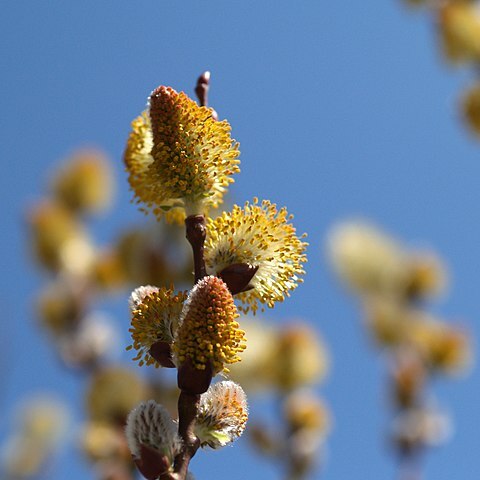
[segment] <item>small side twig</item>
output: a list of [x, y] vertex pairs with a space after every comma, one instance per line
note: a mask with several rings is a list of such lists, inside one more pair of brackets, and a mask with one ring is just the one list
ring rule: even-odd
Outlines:
[[195, 88], [195, 92], [201, 106], [208, 106], [208, 94], [210, 78], [210, 71], [205, 71], [198, 77], [196, 86]]
[[[208, 107], [208, 94], [210, 83], [210, 71], [206, 71], [200, 75], [197, 80], [197, 83], [195, 88], [195, 92], [199, 101], [199, 104], [202, 106]], [[218, 120], [218, 115], [216, 111], [211, 108], [212, 113], [212, 117], [216, 120]]]

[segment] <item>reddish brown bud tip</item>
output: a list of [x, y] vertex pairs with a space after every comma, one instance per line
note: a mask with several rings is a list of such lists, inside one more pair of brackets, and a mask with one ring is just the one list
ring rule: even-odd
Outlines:
[[207, 85], [209, 85], [211, 75], [210, 71], [204, 71], [199, 77], [197, 81], [198, 84], [203, 83]]
[[149, 480], [155, 480], [170, 468], [170, 464], [167, 456], [163, 455], [159, 451], [144, 444], [140, 444], [140, 453], [141, 455], [139, 459], [134, 459], [135, 464], [142, 475]]
[[162, 341], [158, 341], [151, 346], [149, 350], [150, 356], [154, 358], [162, 367], [171, 368], [175, 368], [175, 364], [173, 362], [172, 357], [171, 346], [169, 343]]
[[218, 275], [225, 283], [233, 295], [246, 291], [252, 288], [249, 284], [258, 269], [258, 266], [253, 266], [243, 263], [235, 263], [223, 269]]
[[197, 80], [197, 83], [195, 88], [195, 92], [198, 98], [200, 106], [208, 106], [208, 93], [210, 77], [210, 72], [206, 71], [199, 76]]
[[205, 217], [202, 215], [190, 215], [185, 219], [186, 231], [186, 237], [192, 245], [198, 243], [202, 245], [205, 240], [206, 236], [206, 228]]

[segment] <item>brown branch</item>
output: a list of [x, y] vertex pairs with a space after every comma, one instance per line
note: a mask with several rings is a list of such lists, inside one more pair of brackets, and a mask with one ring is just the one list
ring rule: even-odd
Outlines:
[[195, 282], [196, 283], [201, 279], [207, 275], [206, 270], [204, 256], [204, 244], [206, 236], [206, 226], [205, 217], [202, 215], [193, 215], [186, 218], [185, 222], [186, 226], [186, 237], [192, 248], [194, 260]]
[[[161, 476], [161, 480], [185, 480], [190, 460], [194, 456], [200, 445], [200, 441], [194, 433], [195, 421], [200, 400], [200, 394], [207, 390], [211, 382], [213, 372], [209, 369], [198, 371], [188, 361], [178, 367], [178, 385], [181, 390], [178, 401], [178, 415], [179, 421], [178, 432], [183, 442], [183, 449], [176, 457], [174, 461], [174, 473], [167, 473]], [[192, 215], [187, 217], [185, 221], [186, 229], [186, 237], [192, 248], [193, 256], [195, 284], [207, 275], [204, 256], [204, 245], [206, 237], [206, 223], [204, 215]], [[195, 90], [201, 106], [208, 106], [208, 96], [210, 73], [205, 71], [198, 79]], [[212, 108], [212, 116], [216, 117], [216, 113]]]
[[180, 479], [184, 479], [187, 473], [190, 460], [194, 456], [200, 445], [200, 441], [196, 436], [194, 432], [195, 420], [201, 395], [195, 394], [191, 394], [181, 391], [178, 402], [179, 424], [179, 434], [184, 443], [184, 446], [181, 453], [176, 457], [174, 470], [178, 475]]
[[422, 480], [423, 477], [422, 472], [422, 450], [420, 446], [411, 450], [401, 452], [399, 460], [400, 460], [399, 469], [399, 480]]
[[[179, 423], [178, 432], [183, 442], [183, 449], [176, 457], [174, 463], [174, 473], [161, 476], [162, 480], [185, 480], [188, 470], [189, 462], [199, 448], [200, 442], [194, 433], [195, 421], [200, 400], [200, 394], [208, 389], [212, 376], [212, 372], [198, 372], [187, 362], [178, 368], [178, 385], [181, 390], [178, 401], [178, 413]], [[186, 228], [186, 238], [192, 247], [194, 266], [195, 284], [206, 275], [206, 270], [204, 256], [204, 244], [206, 236], [206, 224], [204, 215], [193, 215], [186, 218], [185, 222]]]

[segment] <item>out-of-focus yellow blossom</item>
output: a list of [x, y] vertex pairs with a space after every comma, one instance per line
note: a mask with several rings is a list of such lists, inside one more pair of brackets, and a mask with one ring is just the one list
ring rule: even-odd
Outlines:
[[163, 260], [157, 256], [151, 242], [151, 237], [148, 232], [138, 229], [133, 229], [125, 232], [120, 236], [115, 247], [120, 262], [130, 282], [135, 285], [142, 284], [150, 284], [159, 285], [164, 284], [167, 278], [165, 274], [167, 269]]
[[61, 278], [47, 286], [40, 294], [37, 300], [37, 309], [40, 320], [43, 326], [56, 336], [58, 336], [72, 329], [78, 324], [83, 308], [81, 304], [79, 292], [75, 290], [75, 285]]
[[340, 277], [353, 289], [360, 293], [397, 295], [400, 291], [402, 294], [408, 273], [406, 268], [407, 260], [405, 252], [395, 241], [367, 223], [355, 222], [348, 222], [336, 226], [330, 234], [328, 246], [329, 254], [334, 268]]
[[65, 404], [53, 398], [39, 396], [30, 400], [23, 407], [23, 411], [19, 417], [22, 425], [21, 430], [26, 436], [35, 437], [37, 440], [47, 442], [57, 442], [65, 432], [66, 427], [69, 420], [69, 414]]
[[311, 391], [300, 389], [289, 395], [286, 399], [283, 406], [285, 418], [289, 426], [294, 430], [307, 429], [316, 431], [319, 435], [324, 436], [329, 433], [331, 425], [331, 420], [329, 411], [322, 400]]
[[191, 281], [191, 265], [185, 259], [190, 259], [190, 254], [187, 250], [188, 243], [184, 241], [184, 233], [172, 225], [158, 224], [144, 228], [129, 229], [120, 236], [114, 247], [115, 254], [131, 285], [158, 285], [169, 286], [172, 282], [176, 284], [186, 280]]
[[396, 241], [368, 223], [354, 222], [348, 222], [339, 225], [333, 229], [329, 237], [328, 252], [334, 268], [343, 281], [358, 294], [377, 297], [389, 297], [393, 300], [407, 300], [431, 297], [442, 292], [446, 284], [446, 270], [439, 258], [434, 254], [428, 251], [422, 252], [409, 251], [400, 245]]
[[57, 203], [49, 201], [44, 201], [32, 209], [29, 216], [29, 221], [32, 234], [33, 248], [37, 258], [42, 265], [52, 270], [63, 270], [73, 274], [84, 275], [90, 270], [94, 256], [93, 247], [83, 228], [66, 208]]
[[187, 297], [187, 292], [174, 293], [173, 289], [160, 288], [148, 286], [138, 288], [132, 292], [130, 299], [131, 327], [129, 330], [132, 336], [133, 344], [127, 347], [127, 351], [133, 348], [138, 351], [134, 361], [139, 361], [140, 366], [153, 364], [157, 367], [161, 365], [150, 355], [150, 350], [153, 345], [158, 342], [165, 342], [168, 344], [172, 344], [176, 329], [178, 325], [184, 302]]
[[110, 168], [108, 161], [103, 153], [93, 150], [85, 150], [74, 154], [61, 168], [54, 177], [52, 188], [56, 199], [66, 207], [76, 212], [87, 213], [101, 211], [107, 208], [111, 204], [113, 189], [113, 173]]
[[208, 273], [218, 274], [225, 268], [235, 264], [245, 264], [258, 269], [250, 282], [251, 289], [236, 295], [243, 305], [239, 308], [247, 313], [251, 309], [255, 314], [259, 303], [272, 308], [277, 301], [283, 301], [302, 280], [299, 276], [304, 274], [303, 265], [306, 261], [305, 251], [307, 244], [296, 235], [296, 231], [290, 221], [293, 217], [287, 213], [286, 207], [278, 210], [275, 204], [265, 200], [260, 205], [255, 197], [253, 203], [246, 202], [243, 208], [235, 205], [231, 212], [225, 212], [214, 220], [209, 219], [207, 223], [207, 236], [205, 246], [205, 259]]
[[278, 388], [284, 390], [290, 390], [305, 385], [319, 382], [323, 380], [328, 370], [328, 356], [324, 344], [316, 333], [306, 325], [296, 324], [282, 330], [278, 334], [278, 338], [276, 343], [274, 383]]
[[179, 390], [175, 383], [171, 383], [165, 380], [159, 381], [158, 380], [150, 383], [151, 393], [150, 398], [154, 400], [158, 403], [165, 407], [173, 418], [177, 417], [178, 402]]
[[86, 395], [86, 405], [90, 418], [94, 421], [100, 421], [123, 425], [128, 414], [136, 405], [147, 397], [148, 393], [148, 389], [143, 380], [130, 370], [120, 367], [109, 367], [97, 371], [93, 376]]
[[473, 61], [478, 61], [480, 58], [480, 13], [477, 5], [472, 2], [462, 1], [464, 2], [445, 2], [439, 10], [438, 26], [443, 44], [444, 53], [448, 60], [454, 63]]
[[215, 207], [220, 203], [228, 186], [233, 180], [231, 176], [239, 171], [238, 144], [230, 138], [230, 126], [227, 121], [216, 121], [212, 116], [212, 110], [199, 106], [182, 92], [178, 93], [170, 87], [159, 86], [150, 96], [150, 109], [133, 121], [124, 159], [129, 175], [129, 182], [139, 202], [142, 202], [158, 216], [173, 209], [173, 216], [178, 220], [183, 219], [179, 209], [187, 215], [204, 213], [211, 206]]
[[392, 373], [393, 386], [392, 399], [395, 405], [403, 409], [411, 408], [416, 404], [425, 384], [426, 376], [426, 368], [419, 354], [412, 349], [404, 348], [397, 353], [393, 366]]
[[276, 374], [277, 369], [276, 362], [278, 331], [270, 325], [255, 318], [242, 317], [240, 320], [241, 327], [246, 333], [246, 337], [248, 340], [248, 347], [242, 354], [242, 361], [232, 365], [230, 369], [229, 377], [241, 385], [247, 392], [270, 389], [272, 388]]
[[125, 437], [124, 432], [122, 427], [100, 422], [90, 422], [85, 427], [82, 433], [81, 440], [82, 449], [89, 458], [95, 461], [112, 459], [113, 460], [125, 459], [130, 458], [130, 452]]
[[195, 434], [199, 439], [202, 447], [207, 446], [216, 449], [231, 443], [241, 435], [245, 429], [248, 418], [248, 409], [246, 396], [242, 388], [237, 384], [231, 381], [223, 381], [211, 386], [201, 397], [195, 424]]
[[408, 276], [406, 288], [406, 294], [414, 299], [419, 298], [425, 298], [438, 295], [445, 290], [447, 282], [447, 275], [445, 267], [439, 258], [430, 252], [414, 253], [410, 256], [408, 263]]
[[226, 365], [240, 361], [239, 354], [246, 348], [244, 331], [240, 329], [236, 320], [239, 316], [231, 294], [225, 284], [219, 277], [207, 276], [198, 282], [189, 293], [188, 298], [185, 303], [173, 346], [173, 350], [177, 366], [189, 360], [196, 370], [204, 370], [210, 365], [214, 374], [227, 370]]
[[466, 93], [463, 95], [462, 104], [463, 115], [465, 120], [473, 133], [478, 136], [480, 136], [480, 84], [477, 84], [472, 87], [468, 89]]
[[22, 407], [19, 412], [16, 430], [4, 446], [3, 456], [5, 460], [4, 469], [8, 477], [17, 479], [28, 478], [38, 474], [58, 445], [66, 431], [69, 418], [69, 414], [64, 404], [54, 399], [45, 397], [35, 397]]
[[453, 327], [429, 317], [418, 316], [412, 323], [409, 329], [409, 340], [411, 344], [422, 356], [427, 365], [434, 370], [438, 370], [445, 373], [452, 374], [462, 373], [471, 365], [472, 359], [472, 348], [468, 333], [457, 327]]
[[109, 291], [118, 289], [124, 287], [128, 280], [126, 269], [125, 269], [118, 251], [114, 249], [106, 249], [98, 252], [93, 263], [92, 270], [92, 278], [95, 283], [100, 289]]
[[405, 341], [410, 322], [410, 316], [408, 310], [402, 305], [397, 302], [391, 300], [391, 298], [375, 297], [369, 297], [364, 304], [366, 319], [366, 324], [373, 338], [378, 345], [384, 347], [390, 347], [397, 346]]
[[279, 327], [273, 328], [253, 319], [241, 318], [240, 323], [245, 332], [248, 339], [248, 347], [242, 355], [242, 361], [232, 366], [229, 376], [240, 384], [248, 391], [256, 391], [266, 389], [273, 389], [289, 390], [305, 385], [322, 382], [328, 372], [329, 366], [328, 353], [322, 340], [315, 331], [304, 324], [293, 324], [286, 327]]
[[381, 346], [390, 347], [406, 347], [413, 350], [413, 354], [420, 355], [425, 365], [435, 370], [439, 370], [448, 373], [462, 372], [471, 364], [472, 351], [468, 336], [465, 332], [458, 328], [451, 326], [439, 321], [427, 314], [386, 299], [371, 299], [367, 300], [366, 307], [367, 323], [375, 339]]
[[289, 395], [284, 403], [284, 415], [286, 420], [288, 433], [287, 444], [288, 445], [287, 452], [289, 459], [289, 467], [291, 472], [298, 478], [304, 478], [318, 460], [322, 453], [320, 449], [329, 431], [331, 422], [329, 412], [323, 403], [313, 392], [299, 389]]

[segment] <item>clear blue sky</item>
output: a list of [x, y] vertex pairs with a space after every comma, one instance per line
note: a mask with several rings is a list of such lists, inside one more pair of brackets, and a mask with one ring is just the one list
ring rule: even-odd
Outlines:
[[[107, 241], [122, 224], [140, 218], [130, 198], [120, 160], [131, 120], [143, 109], [148, 93], [160, 83], [191, 93], [195, 79], [205, 68], [212, 71], [211, 104], [232, 123], [234, 136], [241, 144], [242, 174], [238, 176], [232, 192], [238, 203], [256, 196], [284, 204], [295, 214], [297, 229], [309, 232], [309, 260], [305, 282], [274, 314], [280, 318], [301, 317], [308, 319], [325, 335], [333, 357], [333, 370], [323, 391], [335, 414], [335, 429], [329, 441], [325, 480], [370, 480], [394, 478], [391, 459], [386, 455], [382, 436], [385, 420], [384, 374], [377, 355], [368, 348], [354, 303], [337, 285], [323, 254], [326, 233], [335, 221], [362, 214], [415, 245], [431, 246], [447, 259], [453, 279], [449, 297], [433, 307], [446, 316], [462, 318], [479, 337], [480, 228], [478, 224], [480, 199], [480, 148], [460, 125], [456, 106], [457, 96], [470, 82], [467, 74], [447, 68], [438, 54], [433, 26], [428, 17], [409, 13], [398, 0], [377, 2], [300, 0], [229, 1], [221, 0], [59, 1], [20, 0], [4, 3], [0, 20], [1, 150], [2, 257], [0, 283], [1, 324], [0, 377], [0, 441], [7, 429], [6, 416], [19, 398], [44, 387], [72, 400], [82, 395], [82, 380], [63, 373], [42, 332], [35, 328], [30, 300], [42, 281], [27, 259], [23, 218], [27, 205], [40, 196], [50, 170], [77, 146], [99, 145], [115, 160], [120, 190], [112, 221], [99, 229], [99, 239]], [[446, 382], [438, 389], [440, 403], [453, 413], [457, 429], [453, 441], [427, 458], [427, 478], [438, 480], [477, 480], [480, 467], [480, 378], [476, 367], [466, 380]], [[196, 457], [192, 466], [199, 480], [210, 478], [212, 466], [231, 480], [250, 478], [276, 479], [276, 471], [261, 461], [246, 462], [245, 445]], [[91, 478], [76, 459], [65, 453], [50, 478], [76, 480]]]

